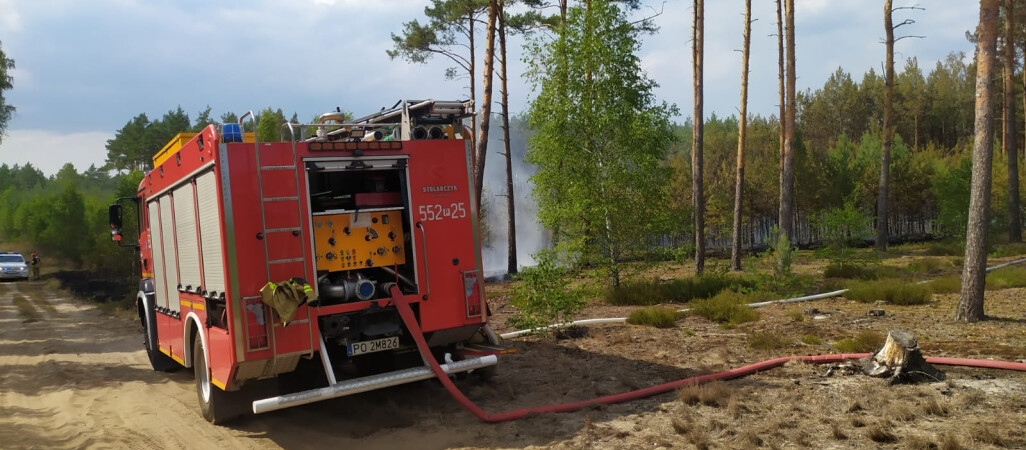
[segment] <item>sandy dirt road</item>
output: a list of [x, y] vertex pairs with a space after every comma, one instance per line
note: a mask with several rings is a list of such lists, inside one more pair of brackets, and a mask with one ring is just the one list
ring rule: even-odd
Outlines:
[[[199, 414], [192, 373], [188, 368], [169, 374], [153, 372], [142, 349], [141, 327], [130, 317], [114, 317], [85, 301], [65, 297], [36, 282], [0, 282], [0, 448], [337, 448], [370, 449], [496, 448], [550, 447], [573, 437], [593, 419], [627, 416], [638, 410], [656, 411], [659, 402], [645, 401], [571, 414], [530, 418], [507, 424], [484, 424], [465, 411], [434, 380], [248, 417], [229, 427], [210, 426]], [[595, 354], [573, 352], [550, 344], [524, 342], [518, 355], [504, 357], [499, 375], [488, 382], [465, 380], [460, 384], [470, 396], [491, 412], [586, 398], [623, 391], [638, 383], [638, 370], [653, 375], [653, 381], [666, 381], [689, 374], [679, 369]]]

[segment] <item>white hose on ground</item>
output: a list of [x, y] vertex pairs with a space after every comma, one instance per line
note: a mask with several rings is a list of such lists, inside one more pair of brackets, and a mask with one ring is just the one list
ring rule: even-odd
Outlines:
[[[498, 336], [503, 339], [508, 339], [518, 337], [540, 331], [552, 329], [556, 329], [580, 325], [622, 323], [626, 323], [627, 318], [595, 318], [593, 319], [586, 319], [534, 328], [504, 333]], [[777, 304], [793, 303], [811, 301], [840, 296], [844, 293], [848, 291], [848, 288], [835, 291], [792, 298], [761, 302], [747, 304], [749, 307], [756, 308]], [[1011, 261], [986, 268], [986, 272], [998, 269], [1019, 263], [1026, 262], [1026, 258], [1021, 258]], [[678, 309], [677, 312], [685, 312], [690, 311], [690, 308]], [[924, 284], [930, 281], [923, 281], [916, 284]]]

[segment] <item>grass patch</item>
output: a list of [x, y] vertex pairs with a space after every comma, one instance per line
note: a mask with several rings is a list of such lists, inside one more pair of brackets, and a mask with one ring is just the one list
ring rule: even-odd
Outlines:
[[746, 343], [748, 347], [757, 350], [772, 350], [784, 347], [787, 343], [779, 334], [771, 332], [756, 332], [746, 335]]
[[879, 268], [867, 266], [862, 264], [842, 263], [831, 262], [824, 270], [824, 278], [831, 278], [855, 279], [864, 280], [873, 280], [881, 278], [882, 272]]
[[833, 343], [833, 346], [843, 353], [867, 353], [874, 352], [882, 346], [885, 340], [885, 336], [879, 333], [871, 331], [863, 331], [851, 338], [846, 338]]
[[1019, 287], [1026, 287], [1026, 268], [1018, 267], [1005, 267], [988, 273], [986, 279], [986, 289], [991, 290], [1003, 289]]
[[939, 294], [948, 294], [960, 292], [961, 284], [961, 279], [959, 275], [951, 275], [932, 280], [924, 285], [933, 292]]
[[1008, 243], [996, 246], [989, 256], [997, 258], [1004, 257], [1018, 256], [1026, 254], [1026, 243]]
[[927, 254], [933, 256], [963, 256], [965, 251], [962, 242], [950, 240], [943, 241], [933, 241], [928, 243], [926, 251]]
[[801, 337], [801, 342], [808, 345], [818, 345], [822, 343], [822, 341], [819, 337], [810, 334], [806, 334]]
[[802, 311], [798, 309], [793, 309], [788, 314], [792, 322], [796, 322], [800, 323], [808, 321], [806, 315]]
[[910, 263], [905, 269], [907, 272], [915, 274], [925, 274], [936, 273], [953, 266], [948, 261], [936, 258], [925, 258], [923, 259], [918, 259]]
[[914, 284], [903, 280], [888, 279], [875, 281], [855, 282], [849, 284], [849, 291], [843, 294], [845, 298], [865, 303], [875, 302], [881, 300], [898, 305], [920, 305], [929, 303], [932, 299], [932, 292], [927, 286]]
[[670, 328], [674, 326], [679, 314], [675, 309], [664, 307], [650, 307], [638, 310], [632, 312], [627, 319], [627, 323], [638, 325], [646, 325], [658, 328]]
[[674, 280], [663, 282], [657, 279], [625, 282], [616, 288], [608, 288], [603, 292], [603, 297], [607, 303], [618, 305], [651, 305], [674, 302], [682, 303], [697, 299], [711, 298], [722, 291], [729, 288], [740, 289], [751, 289], [755, 287], [755, 282], [739, 276], [713, 274]]
[[694, 300], [690, 302], [691, 313], [728, 326], [735, 326], [742, 323], [754, 321], [759, 319], [759, 313], [746, 305], [746, 298], [741, 294], [731, 291], [724, 291], [714, 297], [707, 299]]

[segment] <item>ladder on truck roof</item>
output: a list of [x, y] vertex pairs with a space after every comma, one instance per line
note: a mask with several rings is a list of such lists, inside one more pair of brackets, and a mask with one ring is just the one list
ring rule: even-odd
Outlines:
[[[337, 111], [323, 114], [312, 124], [284, 123], [280, 131], [282, 140], [287, 139], [295, 144], [296, 140], [315, 141], [344, 140], [361, 140], [373, 133], [398, 128], [397, 133], [388, 139], [382, 134], [377, 140], [400, 140], [423, 139], [428, 136], [418, 137], [416, 134], [419, 126], [448, 125], [454, 127], [454, 133], [462, 134], [460, 121], [465, 118], [473, 117], [473, 100], [459, 101], [428, 100], [399, 100], [391, 108], [384, 108], [373, 114], [346, 121], [343, 113]], [[304, 136], [307, 128], [323, 130], [310, 137]], [[287, 138], [284, 133], [287, 128], [289, 134]]]
[[[271, 266], [299, 263], [303, 271], [292, 276], [301, 276], [307, 279], [307, 249], [302, 240], [303, 209], [300, 199], [299, 178], [297, 168], [297, 155], [295, 145], [291, 145], [291, 154], [281, 155], [269, 162], [261, 160], [261, 147], [258, 139], [254, 139], [255, 159], [257, 167], [257, 179], [261, 218], [261, 234], [257, 237], [263, 242], [266, 275], [268, 282], [281, 282], [271, 278]], [[271, 254], [268, 243], [275, 236], [284, 235], [301, 239], [293, 248], [298, 248], [300, 252], [298, 256], [281, 258]], [[291, 192], [273, 192], [269, 194], [265, 180], [271, 174], [289, 173], [287, 187], [292, 188]], [[264, 317], [268, 318], [269, 332], [268, 344], [272, 350], [272, 362], [268, 369], [275, 368], [278, 356], [275, 327], [283, 324], [275, 323], [273, 309]], [[276, 206], [294, 207], [295, 215], [283, 214], [276, 217], [277, 225], [273, 228], [268, 228], [268, 206]], [[313, 353], [313, 326], [309, 310], [305, 319], [293, 320], [290, 324], [308, 323], [309, 347], [305, 353]], [[243, 130], [243, 123], [247, 116], [256, 119], [251, 110], [239, 118], [239, 129]], [[249, 348], [249, 350], [267, 349], [265, 345], [261, 348]]]

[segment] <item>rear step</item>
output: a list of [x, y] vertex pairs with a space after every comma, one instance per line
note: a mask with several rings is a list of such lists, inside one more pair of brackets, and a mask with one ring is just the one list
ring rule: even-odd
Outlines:
[[[428, 379], [436, 377], [430, 368], [426, 366], [412, 368], [338, 382], [326, 387], [254, 401], [252, 404], [253, 412], [257, 414], [315, 402]], [[493, 354], [487, 356], [471, 358], [446, 364], [441, 364], [441, 368], [448, 374], [463, 372], [495, 365], [498, 358]]]

